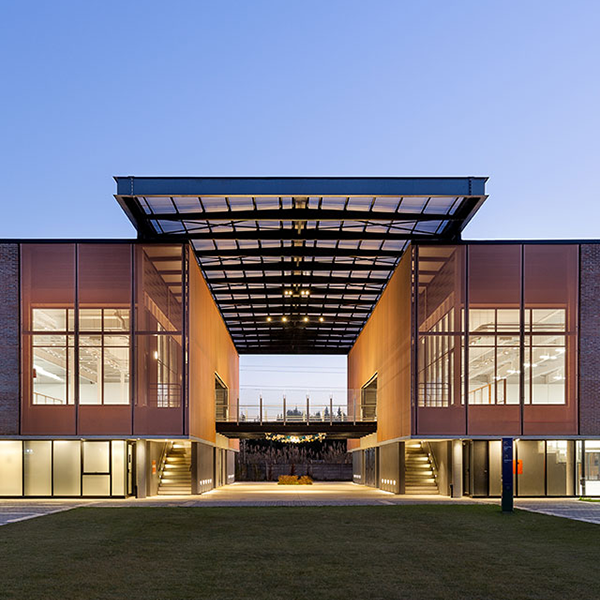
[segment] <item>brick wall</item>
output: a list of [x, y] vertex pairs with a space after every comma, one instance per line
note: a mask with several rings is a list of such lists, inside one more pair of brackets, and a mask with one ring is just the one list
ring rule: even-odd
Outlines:
[[9, 244], [0, 244], [0, 435], [11, 435], [19, 433], [19, 279], [18, 275], [19, 255], [19, 244]]
[[600, 435], [600, 244], [582, 244], [581, 249], [580, 309], [580, 394], [580, 434], [585, 435]]

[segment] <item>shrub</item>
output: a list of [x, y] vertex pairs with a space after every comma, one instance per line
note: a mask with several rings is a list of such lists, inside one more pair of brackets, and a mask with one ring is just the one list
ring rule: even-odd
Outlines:
[[278, 484], [281, 485], [298, 485], [299, 481], [298, 482], [298, 477], [294, 475], [281, 475], [278, 479]]

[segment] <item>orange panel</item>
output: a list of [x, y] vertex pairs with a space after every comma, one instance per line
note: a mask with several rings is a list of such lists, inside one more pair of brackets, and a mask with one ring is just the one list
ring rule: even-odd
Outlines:
[[[216, 440], [215, 419], [215, 375], [217, 374], [229, 389], [230, 414], [237, 412], [237, 402], [239, 391], [239, 357], [231, 338], [195, 259], [191, 257], [189, 263], [189, 409], [190, 435], [212, 442]], [[237, 441], [231, 441], [230, 447], [237, 448]]]
[[[359, 390], [377, 373], [378, 406], [377, 410], [378, 426], [378, 442], [410, 435], [411, 427], [411, 253], [410, 249], [402, 259], [368, 321], [348, 355], [348, 386], [350, 390]], [[349, 449], [356, 448], [358, 441], [349, 441]], [[351, 404], [348, 411], [354, 410]]]
[[[73, 310], [75, 305], [75, 244], [22, 244], [21, 249], [22, 328], [25, 334], [33, 328], [33, 310], [37, 308], [52, 309], [61, 311]], [[27, 334], [22, 337], [22, 425], [21, 430], [23, 434], [75, 435], [76, 431], [76, 415], [72, 388], [66, 383], [68, 377], [62, 378], [69, 403], [64, 404], [46, 405], [33, 403], [35, 374], [36, 368], [33, 358], [33, 337]], [[66, 373], [74, 373], [74, 368], [69, 354], [65, 354], [64, 368]], [[67, 330], [65, 324], [65, 331], [51, 332], [64, 340], [66, 353]]]

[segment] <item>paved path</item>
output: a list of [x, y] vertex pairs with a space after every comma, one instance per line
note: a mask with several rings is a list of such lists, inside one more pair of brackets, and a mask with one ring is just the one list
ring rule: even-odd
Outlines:
[[237, 482], [198, 496], [154, 497], [145, 499], [111, 500], [96, 502], [93, 506], [191, 506], [195, 507], [260, 506], [337, 506], [360, 505], [383, 505], [437, 503], [472, 503], [471, 499], [453, 499], [443, 496], [399, 496], [373, 488], [353, 484], [352, 482], [317, 482], [310, 486], [282, 486], [269, 482]]
[[82, 499], [70, 500], [59, 499], [55, 500], [50, 499], [46, 500], [21, 499], [9, 500], [4, 499], [0, 501], [0, 526], [37, 517], [64, 511], [89, 504], [90, 502]]
[[600, 524], [600, 502], [585, 502], [574, 498], [562, 499], [549, 499], [541, 498], [539, 499], [515, 499], [515, 507], [521, 509], [544, 514], [577, 520], [598, 524]]
[[[467, 504], [488, 503], [499, 504], [498, 500], [479, 499], [473, 500], [468, 498], [454, 499], [444, 496], [399, 496], [376, 489], [347, 482], [328, 483], [318, 482], [310, 486], [282, 486], [268, 482], [238, 482], [197, 496], [176, 496], [164, 497], [94, 500], [77, 499], [37, 500], [20, 499], [10, 500], [0, 500], [0, 525], [72, 509], [81, 506], [108, 507], [149, 507], [153, 506], [172, 507], [176, 506], [193, 507], [278, 506], [337, 506], [425, 504]], [[583, 502], [576, 499], [515, 499], [515, 507], [524, 510], [600, 524], [600, 503]]]

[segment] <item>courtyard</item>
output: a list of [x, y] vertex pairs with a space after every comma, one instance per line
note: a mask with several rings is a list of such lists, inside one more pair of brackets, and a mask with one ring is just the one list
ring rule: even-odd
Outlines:
[[135, 507], [116, 502], [101, 508], [98, 503], [6, 525], [0, 529], [0, 574], [4, 599], [111, 599], [115, 598], [175, 600], [196, 598], [293, 599], [381, 598], [464, 599], [598, 598], [599, 586], [596, 573], [598, 525], [519, 510], [504, 516], [496, 505], [479, 503], [318, 506], [173, 506], [138, 503]]

